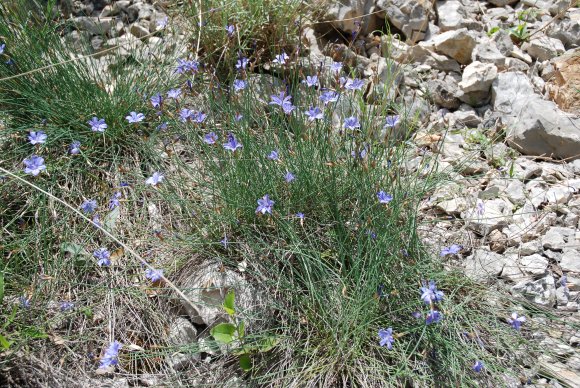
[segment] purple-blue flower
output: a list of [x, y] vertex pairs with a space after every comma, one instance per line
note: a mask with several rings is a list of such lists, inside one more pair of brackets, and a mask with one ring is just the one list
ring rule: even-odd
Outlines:
[[158, 94], [153, 95], [150, 100], [152, 104], [152, 106], [156, 108], [160, 107], [163, 101], [163, 97], [162, 96], [160, 93], [156, 93]]
[[248, 59], [246, 57], [242, 57], [240, 58], [239, 58], [235, 66], [238, 69], [244, 69], [246, 68], [248, 63]]
[[30, 144], [34, 145], [39, 144], [43, 144], [46, 142], [47, 136], [44, 131], [31, 131], [28, 137]]
[[343, 127], [346, 129], [354, 130], [355, 129], [360, 128], [360, 123], [357, 117], [352, 116], [347, 118], [346, 118], [344, 122]]
[[523, 322], [527, 321], [526, 320], [525, 316], [520, 316], [515, 312], [513, 312], [510, 319], [509, 317], [507, 320], [514, 329], [519, 331]]
[[157, 184], [161, 183], [164, 178], [164, 175], [159, 172], [154, 172], [152, 176], [147, 179], [145, 183], [148, 185], [156, 186]]
[[228, 25], [227, 27], [226, 25], [226, 29], [225, 27], [227, 33], [229, 37], [232, 37], [234, 33], [235, 29], [235, 26], [233, 25]]
[[20, 296], [19, 299], [20, 306], [25, 309], [29, 309], [31, 305], [30, 300], [30, 299], [23, 295], [24, 296]]
[[326, 105], [331, 102], [335, 102], [337, 101], [339, 96], [337, 92], [331, 91], [327, 91], [323, 93], [322, 93], [320, 97], [319, 97], [322, 102]]
[[113, 341], [106, 350], [104, 355], [101, 359], [99, 369], [104, 369], [118, 364], [118, 355], [119, 351], [123, 346], [117, 341]]
[[267, 155], [268, 159], [276, 161], [279, 160], [279, 155], [277, 150], [272, 150], [268, 156]]
[[365, 85], [365, 81], [360, 79], [354, 78], [356, 79], [350, 79], [350, 78], [346, 80], [344, 87], [349, 90], [359, 90]]
[[308, 120], [310, 121], [319, 120], [324, 118], [324, 115], [322, 111], [319, 107], [312, 107], [314, 108], [310, 108], [308, 111], [304, 112], [307, 117], [308, 115]]
[[154, 269], [147, 269], [145, 272], [145, 277], [151, 281], [154, 282], [156, 282], [162, 279], [163, 275], [163, 270], [161, 269], [158, 270]]
[[258, 206], [256, 210], [256, 213], [266, 214], [267, 213], [272, 214], [272, 209], [275, 202], [271, 200], [270, 199], [268, 194], [267, 193], [264, 197], [257, 200]]
[[415, 319], [419, 319], [422, 318], [422, 313], [419, 311], [415, 311], [411, 314]]
[[243, 115], [239, 113], [237, 113], [234, 118], [236, 122], [239, 122], [243, 117]]
[[462, 248], [462, 246], [461, 245], [453, 244], [451, 246], [447, 247], [445, 247], [442, 249], [440, 254], [441, 256], [454, 255], [460, 252]]
[[391, 116], [387, 116], [385, 120], [385, 123], [384, 128], [392, 128], [396, 126], [399, 121], [399, 115], [393, 115]]
[[193, 112], [190, 117], [193, 122], [198, 123], [203, 123], [207, 117], [207, 114], [204, 113], [200, 111], [201, 112]]
[[23, 159], [23, 163], [25, 166], [24, 172], [27, 174], [32, 174], [30, 175], [36, 176], [42, 171], [46, 169], [46, 167], [44, 163], [44, 158], [41, 157], [36, 155], [33, 155], [28, 158]]
[[294, 175], [289, 171], [287, 171], [284, 177], [285, 180], [288, 184], [296, 179]]
[[73, 141], [69, 147], [69, 150], [70, 154], [75, 155], [80, 153], [80, 151], [81, 143], [78, 141]]
[[479, 199], [478, 199], [476, 207], [476, 213], [480, 216], [482, 216], [485, 212], [485, 205], [483, 201]]
[[191, 117], [194, 113], [193, 111], [187, 108], [182, 108], [179, 114], [180, 116], [180, 121], [185, 122], [189, 119], [191, 118]]
[[392, 201], [393, 198], [392, 195], [388, 194], [384, 191], [383, 192], [382, 190], [377, 193], [377, 197], [379, 201], [379, 203], [383, 204], [387, 204]]
[[104, 132], [108, 127], [106, 123], [105, 124], [105, 119], [98, 119], [97, 117], [93, 117], [90, 121], [86, 122], [91, 126], [91, 130], [94, 132]]
[[6, 45], [5, 43], [4, 43], [0, 45], [0, 55], [4, 53]]
[[378, 331], [378, 335], [380, 340], [379, 345], [381, 346], [385, 346], [385, 344], [390, 351], [392, 349], [392, 345], [394, 341], [394, 338], [392, 334], [393, 331], [391, 327], [387, 328], [389, 329], [381, 329]]
[[420, 289], [421, 293], [421, 298], [425, 304], [429, 304], [441, 301], [444, 297], [444, 293], [437, 289], [435, 281], [431, 280], [428, 284], [424, 284]]
[[427, 315], [425, 321], [427, 325], [431, 324], [432, 323], [437, 323], [442, 320], [443, 316], [443, 314], [436, 310], [431, 310]]
[[204, 136], [204, 142], [211, 145], [211, 144], [215, 144], [218, 139], [218, 135], [214, 132], [210, 132]]
[[285, 92], [280, 92], [278, 96], [274, 95], [270, 96], [272, 101], [268, 104], [271, 105], [277, 105], [281, 107], [285, 105], [292, 105], [291, 101], [292, 97], [291, 95], [285, 95]]
[[143, 113], [139, 113], [132, 111], [129, 115], [125, 117], [128, 122], [131, 123], [138, 123], [144, 120], [145, 119], [145, 115]]
[[301, 82], [305, 83], [308, 87], [312, 87], [317, 85], [319, 80], [317, 75], [312, 75], [314, 76], [307, 76], [306, 79]]
[[333, 64], [331, 66], [331, 70], [336, 73], [340, 72], [343, 66], [341, 62], [333, 62]]
[[472, 367], [472, 370], [478, 373], [482, 371], [484, 367], [484, 363], [481, 361], [479, 360], [478, 359]]
[[65, 312], [73, 309], [75, 305], [74, 304], [74, 303], [67, 301], [63, 301], [62, 303], [61, 301], [60, 308], [61, 312]]
[[238, 92], [245, 89], [247, 85], [245, 81], [236, 79], [237, 80], [234, 80], [233, 84], [235, 92]]
[[120, 206], [120, 199], [122, 196], [121, 192], [115, 192], [110, 199], [109, 204], [109, 209], [112, 210]]
[[93, 252], [93, 256], [98, 259], [97, 263], [99, 266], [103, 266], [107, 267], [111, 265], [110, 257], [111, 255], [109, 251], [105, 248], [99, 248]]
[[227, 142], [223, 144], [223, 148], [230, 151], [234, 152], [239, 148], [243, 148], [242, 144], [237, 141], [235, 137], [232, 133], [229, 133], [227, 138]]
[[301, 220], [303, 220], [305, 217], [304, 213], [300, 212], [296, 213], [295, 216]]
[[83, 212], [87, 214], [91, 214], [96, 211], [97, 207], [98, 207], [97, 204], [96, 200], [85, 200], [81, 205], [80, 207]]
[[199, 63], [193, 60], [191, 60], [177, 59], [178, 64], [176, 68], [175, 72], [181, 74], [189, 72], [197, 72], [198, 70]]
[[156, 20], [156, 27], [160, 29], [164, 29], [167, 26], [169, 19], [167, 16], [165, 18], [159, 19]]
[[171, 89], [167, 92], [167, 96], [168, 98], [177, 99], [181, 96], [182, 90], [181, 92], [181, 88], [174, 88], [176, 89]]
[[274, 63], [285, 64], [289, 57], [285, 52], [282, 52], [282, 54], [276, 55], [274, 60], [272, 62]]
[[94, 214], [94, 215], [91, 222], [95, 227], [101, 227], [102, 225], [100, 221], [100, 216], [98, 214]]
[[224, 234], [224, 238], [219, 242], [224, 246], [225, 249], [226, 247], [226, 250], [229, 243], [229, 239], [228, 241], [227, 235]]

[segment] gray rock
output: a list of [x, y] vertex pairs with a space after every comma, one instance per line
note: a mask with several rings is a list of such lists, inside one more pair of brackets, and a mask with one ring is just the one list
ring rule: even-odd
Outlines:
[[511, 5], [516, 3], [520, 0], [487, 0], [487, 2], [494, 5], [499, 7], [503, 7], [506, 5]]
[[96, 35], [104, 35], [109, 32], [116, 22], [114, 18], [102, 18], [82, 16], [73, 19], [73, 21], [78, 28], [82, 30], [85, 30], [90, 33]]
[[544, 37], [537, 38], [525, 43], [521, 48], [528, 53], [531, 57], [540, 61], [543, 61], [551, 59], [565, 52], [565, 48], [561, 41], [557, 39], [551, 38], [546, 36], [542, 36]]
[[556, 302], [556, 292], [555, 281], [552, 275], [549, 275], [535, 281], [523, 281], [512, 287], [512, 291], [518, 293], [522, 294], [525, 298], [534, 303], [545, 306], [553, 306]]
[[495, 33], [490, 39], [495, 43], [498, 50], [501, 54], [507, 57], [511, 54], [514, 48], [514, 45], [511, 39], [509, 32], [505, 30], [501, 29]]
[[530, 274], [535, 275], [542, 275], [546, 272], [548, 265], [548, 260], [541, 255], [537, 254], [533, 254], [533, 255], [521, 257], [520, 261], [523, 271]]
[[378, 20], [377, 15], [372, 12], [375, 11], [375, 2], [372, 0], [344, 0], [339, 2], [331, 2], [325, 12], [325, 19], [332, 21], [332, 25], [338, 29], [350, 33], [357, 31], [361, 27], [361, 33], [365, 35], [378, 27]]
[[143, 38], [149, 34], [149, 30], [148, 25], [146, 26], [142, 25], [139, 23], [133, 23], [130, 27], [130, 33], [136, 37], [137, 38]]
[[464, 266], [466, 275], [474, 280], [481, 281], [493, 280], [500, 276], [504, 276], [507, 274], [503, 274], [504, 270], [509, 273], [510, 277], [514, 276], [514, 271], [518, 268], [516, 260], [517, 256], [515, 255], [503, 255], [490, 251], [488, 247], [476, 249], [473, 254], [465, 259]]
[[481, 91], [485, 92], [489, 92], [492, 82], [497, 78], [497, 67], [490, 63], [483, 63], [475, 61], [471, 63], [465, 68], [462, 76], [462, 80], [458, 85], [464, 93], [477, 92]]
[[442, 107], [449, 109], [457, 109], [461, 104], [460, 100], [456, 97], [458, 90], [457, 84], [451, 77], [447, 77], [443, 80], [432, 80], [428, 81], [427, 88], [434, 103]]
[[578, 250], [568, 248], [564, 250], [559, 264], [563, 271], [568, 272], [568, 271], [573, 272], [580, 273], [580, 253]]
[[171, 353], [166, 356], [166, 362], [175, 370], [181, 370], [186, 369], [192, 364], [200, 360], [200, 356], [199, 352], [195, 351], [197, 340], [197, 331], [193, 325], [185, 318], [178, 317], [171, 323], [167, 340], [168, 345], [180, 349]]
[[376, 7], [381, 10], [384, 10], [384, 14], [378, 14], [388, 20], [390, 24], [401, 30], [408, 40], [412, 42], [417, 42], [424, 39], [429, 23], [429, 18], [433, 13], [432, 2], [423, 0], [376, 0]]
[[568, 158], [575, 159], [580, 157], [578, 150], [580, 146], [580, 118], [567, 114], [559, 109], [556, 104], [550, 101], [543, 100], [541, 96], [534, 94], [533, 88], [528, 78], [522, 73], [505, 72], [499, 74], [492, 86], [492, 102], [495, 110], [503, 113], [502, 122], [509, 127], [507, 138], [510, 144], [524, 154], [539, 155], [551, 155], [558, 158]]
[[565, 306], [568, 304], [569, 300], [569, 292], [567, 288], [563, 287], [560, 287], [556, 289], [556, 295], [557, 305], [560, 306]]
[[525, 62], [519, 59], [515, 58], [506, 58], [506, 62], [505, 67], [508, 71], [513, 72], [521, 72], [526, 73], [529, 69], [529, 65]]
[[546, 34], [548, 36], [557, 39], [563, 43], [566, 49], [569, 49], [580, 46], [580, 11], [576, 10], [574, 19], [567, 17], [554, 20], [554, 22], [547, 27]]
[[474, 20], [470, 14], [467, 7], [458, 0], [444, 0], [442, 1], [437, 1], [436, 3], [438, 18], [438, 25], [441, 32], [463, 28], [467, 28], [471, 30], [482, 30], [481, 24]]
[[559, 250], [563, 250], [567, 245], [572, 245], [574, 242], [575, 230], [570, 228], [556, 227], [550, 227], [542, 239], [542, 244], [545, 249]]
[[476, 45], [476, 40], [473, 34], [469, 32], [466, 28], [463, 28], [458, 30], [448, 31], [434, 37], [431, 41], [437, 52], [448, 56], [456, 60], [461, 64], [467, 65], [471, 62], [472, 52]]
[[487, 63], [495, 65], [499, 69], [504, 69], [506, 65], [506, 58], [499, 50], [494, 42], [487, 38], [484, 38], [476, 45], [472, 53], [472, 60], [477, 61], [483, 63]]
[[[470, 128], [477, 128], [480, 123], [481, 125], [482, 119], [478, 115], [476, 111], [468, 105], [464, 104], [457, 111], [452, 113], [451, 116], [452, 117], [450, 121], [454, 121], [455, 125], [463, 126]], [[465, 107], [469, 107], [471, 109], [463, 108]]]
[[537, 240], [532, 240], [534, 241], [527, 242], [520, 245], [519, 253], [523, 256], [533, 255], [542, 251], [542, 247], [541, 243]]
[[461, 73], [461, 67], [457, 61], [447, 56], [431, 51], [431, 47], [424, 42], [420, 42], [419, 44], [413, 46], [409, 46], [406, 57], [409, 62], [418, 62], [429, 66], [434, 69], [440, 70], [446, 72], [452, 72]]
[[492, 231], [508, 224], [512, 217], [513, 205], [507, 201], [499, 198], [497, 199], [483, 201], [484, 205], [484, 213], [479, 215], [477, 209], [471, 209], [461, 214], [461, 217], [466, 220], [466, 223], [468, 227], [484, 235], [488, 234]]

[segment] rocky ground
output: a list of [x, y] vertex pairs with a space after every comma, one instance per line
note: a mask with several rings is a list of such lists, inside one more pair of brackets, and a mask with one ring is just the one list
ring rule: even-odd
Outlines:
[[[507, 290], [515, 296], [530, 304], [550, 313], [554, 320], [539, 319], [530, 323], [538, 328], [532, 336], [547, 353], [529, 375], [547, 376], [536, 380], [537, 386], [580, 386], [580, 222], [580, 4], [569, 0], [495, 0], [481, 1], [459, 0], [434, 1], [420, 0], [345, 0], [331, 3], [320, 21], [309, 23], [303, 31], [304, 49], [295, 64], [305, 68], [317, 62], [327, 70], [334, 61], [346, 62], [355, 73], [368, 79], [366, 98], [370, 105], [384, 92], [408, 109], [405, 116], [419, 128], [410, 138], [417, 155], [407, 163], [408, 172], [437, 171], [449, 173], [451, 180], [424, 202], [423, 239], [438, 252], [441, 246], [462, 245], [458, 254], [441, 257], [450, 268], [461, 268], [470, 278]], [[68, 14], [76, 27], [63, 38], [78, 48], [86, 38], [97, 55], [91, 58], [104, 70], [131, 54], [127, 47], [140, 46], [145, 57], [162, 52], [168, 43], [185, 45], [173, 33], [155, 34], [167, 24], [167, 13], [154, 1], [71, 1]], [[187, 313], [193, 320], [177, 319], [168, 340], [176, 345], [200, 341], [197, 330], [216, 320], [221, 311], [201, 306]], [[203, 272], [183, 280], [193, 288], [226, 285], [230, 275], [208, 265]], [[169, 361], [174, 369], [186, 368], [196, 359], [177, 354]], [[522, 381], [508, 381], [506, 385], [519, 386]], [[389, 23], [391, 35], [386, 34], [385, 21]], [[275, 73], [274, 63], [265, 67]], [[280, 82], [271, 76], [268, 82]]]

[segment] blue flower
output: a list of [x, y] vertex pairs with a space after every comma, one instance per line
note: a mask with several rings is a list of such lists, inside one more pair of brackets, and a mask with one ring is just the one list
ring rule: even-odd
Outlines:
[[333, 62], [333, 64], [331, 66], [331, 71], [337, 73], [341, 71], [342, 67], [343, 66], [341, 62]]
[[131, 123], [138, 123], [144, 120], [145, 119], [145, 115], [143, 113], [139, 113], [132, 111], [129, 115], [125, 117], [128, 122]]
[[383, 204], [387, 204], [392, 201], [393, 197], [382, 190], [377, 193], [377, 197], [379, 201], [379, 203]]
[[199, 63], [193, 60], [191, 60], [177, 59], [178, 64], [176, 68], [175, 72], [181, 74], [189, 72], [197, 72], [198, 70]]
[[93, 117], [90, 121], [86, 122], [91, 126], [91, 130], [94, 132], [104, 132], [108, 127], [104, 119], [98, 119], [97, 117]]
[[276, 55], [274, 60], [272, 62], [274, 63], [285, 64], [289, 57], [285, 52], [282, 52], [282, 54]]
[[80, 153], [80, 151], [81, 143], [78, 141], [73, 141], [69, 147], [69, 150], [70, 154], [75, 155]]
[[347, 118], [346, 118], [343, 125], [345, 129], [348, 129], [353, 130], [359, 128], [360, 128], [360, 123], [357, 117], [352, 116]]
[[44, 158], [36, 155], [29, 156], [31, 157], [23, 159], [23, 163], [25, 166], [24, 172], [31, 175], [36, 176], [42, 171], [47, 169], [44, 163]]
[[296, 213], [295, 216], [301, 220], [303, 220], [305, 217], [304, 213], [300, 212]]
[[228, 241], [227, 235], [224, 235], [224, 237], [220, 242], [224, 247], [225, 248], [227, 249], [227, 245], [229, 244], [229, 239]]
[[441, 321], [443, 317], [443, 314], [436, 310], [431, 310], [427, 315], [425, 320], [427, 325], [431, 324], [432, 323], [437, 323]]
[[157, 184], [161, 183], [164, 178], [164, 175], [159, 172], [154, 172], [152, 176], [147, 179], [145, 183], [148, 185], [156, 186]]
[[479, 199], [478, 199], [476, 207], [476, 211], [479, 216], [481, 216], [484, 214], [485, 210], [485, 205], [483, 201]]
[[0, 55], [4, 53], [6, 45], [6, 43], [5, 45], [4, 43], [0, 45]]
[[238, 92], [245, 89], [247, 85], [245, 81], [236, 79], [237, 80], [234, 80], [233, 84], [235, 92]]
[[372, 230], [371, 231], [370, 229], [366, 231], [366, 234], [371, 237], [371, 239], [375, 240], [377, 238], [377, 234]]
[[160, 29], [165, 29], [168, 23], [169, 18], [166, 16], [165, 18], [159, 19], [156, 20], [156, 27]]
[[292, 96], [288, 95], [286, 97], [285, 92], [280, 92], [278, 96], [274, 95], [271, 96], [271, 101], [268, 105], [277, 105], [281, 107], [285, 105], [292, 105], [291, 98], [292, 100]]
[[478, 359], [472, 367], [473, 370], [477, 373], [481, 372], [484, 368], [484, 363], [481, 361], [479, 360]]
[[107, 267], [111, 265], [110, 257], [111, 255], [109, 251], [105, 248], [99, 248], [93, 252], [93, 256], [98, 259], [97, 263], [99, 266], [103, 266]]
[[110, 199], [109, 204], [109, 209], [112, 210], [120, 206], [120, 201], [119, 201], [122, 196], [121, 192], [115, 192]]
[[425, 304], [429, 304], [441, 301], [444, 297], [444, 293], [437, 289], [435, 281], [431, 280], [428, 284], [424, 284], [420, 289], [421, 293], [421, 298]]
[[160, 124], [156, 127], [157, 130], [162, 131], [162, 130], [166, 130], [168, 126], [168, 122], [164, 122]]
[[272, 214], [272, 209], [275, 202], [271, 200], [270, 199], [268, 194], [267, 193], [264, 197], [257, 200], [258, 206], [256, 210], [256, 213], [266, 214], [267, 213]]
[[365, 81], [360, 79], [354, 78], [356, 79], [350, 79], [350, 78], [346, 80], [344, 87], [349, 90], [359, 90], [365, 85]]
[[337, 101], [339, 96], [337, 92], [331, 91], [327, 91], [323, 93], [322, 93], [320, 97], [319, 97], [322, 102], [326, 105], [331, 102], [335, 102]]
[[211, 144], [215, 144], [218, 139], [218, 135], [214, 132], [210, 132], [204, 136], [204, 142], [211, 145]]
[[312, 75], [314, 76], [307, 76], [306, 79], [301, 82], [305, 83], [308, 87], [312, 87], [317, 85], [319, 80], [317, 75]]
[[[369, 152], [370, 146], [368, 143], [364, 143], [363, 148], [359, 153], [358, 152], [358, 158], [362, 160], [363, 159], [367, 156], [368, 152]], [[355, 158], [357, 157], [357, 152], [353, 150], [352, 152], [351, 150], [351, 155], [354, 159]]]
[[118, 364], [118, 355], [119, 351], [123, 346], [117, 341], [113, 341], [109, 346], [105, 352], [104, 356], [101, 359], [99, 369], [104, 369]]
[[235, 26], [233, 25], [228, 25], [227, 27], [226, 25], [226, 29], [225, 27], [227, 33], [229, 37], [232, 37], [234, 33], [235, 29]]
[[31, 306], [30, 299], [25, 296], [20, 296], [19, 299], [20, 306], [25, 309], [29, 309]]
[[87, 214], [91, 214], [96, 211], [97, 207], [98, 207], [97, 204], [96, 200], [87, 200], [83, 202], [80, 207], [83, 212]]
[[180, 121], [185, 122], [189, 119], [191, 118], [191, 116], [195, 113], [191, 110], [186, 108], [182, 108], [179, 115], [180, 115]]
[[308, 120], [310, 121], [319, 120], [324, 118], [324, 115], [322, 111], [319, 107], [313, 107], [315, 108], [311, 108], [307, 111], [303, 113], [308, 116]]
[[279, 160], [279, 155], [277, 150], [272, 150], [268, 156], [267, 157], [268, 159], [276, 161]]
[[289, 171], [287, 171], [284, 177], [285, 180], [288, 184], [296, 179], [294, 175]]
[[449, 247], [444, 247], [441, 251], [440, 256], [454, 255], [460, 252], [462, 248], [462, 246], [461, 245], [453, 244]]
[[74, 304], [74, 303], [67, 301], [63, 301], [62, 303], [61, 301], [60, 308], [61, 312], [65, 312], [73, 309], [75, 305]]
[[180, 88], [175, 88], [177, 89], [171, 89], [167, 92], [167, 96], [168, 98], [177, 99], [180, 97], [182, 92]]
[[378, 335], [380, 339], [379, 345], [381, 346], [385, 346], [385, 344], [390, 351], [392, 349], [392, 345], [394, 341], [394, 336], [393, 338], [392, 331], [393, 331], [391, 327], [387, 328], [389, 329], [381, 329], [378, 331]]
[[399, 121], [399, 115], [394, 115], [390, 116], [387, 116], [385, 120], [386, 123], [385, 124], [384, 128], [392, 128], [396, 126]]
[[145, 277], [151, 281], [154, 282], [156, 282], [162, 279], [164, 271], [162, 269], [158, 270], [154, 269], [147, 269], [145, 272]]
[[95, 227], [100, 227], [102, 226], [100, 220], [100, 216], [98, 214], [94, 214], [93, 218], [91, 222]]
[[223, 148], [230, 151], [234, 152], [239, 148], [243, 148], [242, 144], [237, 141], [235, 137], [232, 133], [228, 133], [228, 140], [227, 142], [223, 144]]
[[419, 319], [422, 318], [422, 315], [420, 311], [415, 311], [411, 314], [415, 319]]
[[511, 318], [508, 318], [508, 322], [514, 329], [519, 331], [521, 327], [522, 323], [526, 321], [526, 318], [523, 316], [519, 316], [516, 312], [512, 312]]
[[44, 131], [31, 131], [28, 137], [30, 144], [34, 145], [39, 144], [43, 144], [46, 142], [47, 136]]
[[239, 122], [243, 117], [243, 115], [239, 113], [237, 113], [234, 118], [236, 122]]
[[238, 69], [244, 69], [246, 68], [248, 63], [248, 59], [244, 57], [241, 57], [237, 62], [235, 66]]
[[207, 114], [204, 113], [200, 111], [201, 112], [196, 112], [191, 115], [191, 118], [193, 122], [198, 123], [203, 123], [207, 117]]
[[161, 106], [163, 99], [162, 95], [160, 93], [156, 93], [158, 94], [153, 95], [150, 100], [152, 104], [152, 106], [156, 108]]

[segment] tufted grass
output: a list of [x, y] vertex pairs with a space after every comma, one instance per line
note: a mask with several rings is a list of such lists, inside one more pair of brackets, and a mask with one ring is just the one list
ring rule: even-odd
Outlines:
[[[35, 151], [46, 159], [48, 171], [30, 181], [77, 208], [87, 197], [97, 199], [101, 218], [118, 237], [171, 276], [186, 269], [191, 256], [210, 258], [235, 271], [243, 263], [245, 276], [263, 292], [265, 310], [241, 315], [241, 319], [256, 323], [252, 336], [274, 336], [278, 344], [269, 352], [252, 356], [253, 370], [245, 374], [236, 368], [236, 354], [220, 354], [211, 359], [260, 386], [464, 386], [501, 384], [502, 373], [515, 374], [520, 361], [513, 351], [527, 345], [523, 336], [512, 331], [503, 319], [510, 315], [511, 302], [456, 273], [443, 270], [441, 261], [424, 247], [417, 233], [419, 203], [450, 177], [437, 171], [437, 159], [425, 159], [414, 173], [404, 163], [419, 151], [399, 135], [380, 136], [384, 116], [407, 111], [394, 101], [378, 101], [373, 111], [365, 106], [361, 92], [341, 92], [340, 101], [325, 108], [325, 120], [307, 123], [302, 112], [319, 103], [320, 90], [303, 87], [299, 70], [284, 69], [286, 85], [272, 88], [273, 94], [288, 89], [298, 109], [288, 116], [278, 107], [266, 105], [270, 94], [253, 84], [239, 95], [231, 91], [230, 81], [250, 77], [231, 69], [241, 52], [260, 62], [294, 46], [300, 25], [294, 25], [297, 2], [236, 2], [230, 3], [202, 2], [203, 9], [218, 8], [207, 16], [200, 42], [204, 71], [187, 78], [174, 75], [174, 59], [147, 61], [125, 58], [110, 79], [98, 79], [87, 60], [59, 64], [69, 54], [59, 35], [65, 26], [25, 12], [0, 26], [0, 33], [16, 65], [0, 65], [0, 106], [6, 119], [0, 135], [1, 167], [23, 176], [21, 161]], [[135, 347], [122, 353], [118, 372], [128, 374], [154, 373], [178, 384], [190, 378], [166, 369], [163, 358], [176, 350], [164, 342], [169, 310], [176, 301], [165, 287], [154, 287], [143, 280], [143, 268], [95, 229], [38, 191], [5, 176], [0, 185], [0, 228], [4, 300], [1, 315], [6, 322], [0, 334], [10, 342], [10, 350], [36, 353], [49, 346], [54, 367], [58, 359], [74, 373], [89, 374], [96, 369], [102, 349], [114, 339]], [[425, 325], [427, 307], [420, 299], [419, 286], [434, 279], [446, 297], [437, 307], [445, 316], [439, 324]], [[166, 102], [158, 119], [147, 98], [179, 85], [186, 95], [179, 104]], [[119, 255], [112, 269], [96, 268], [91, 252], [104, 245]], [[341, 121], [349, 112], [359, 112], [361, 131], [340, 131], [329, 118], [336, 113]], [[209, 114], [204, 124], [182, 123], [178, 118], [179, 109], [186, 106]], [[256, 216], [256, 200], [268, 193], [275, 202], [273, 215]], [[392, 327], [396, 338], [392, 351], [378, 346], [378, 329]], [[44, 130], [49, 136], [48, 143], [35, 149], [26, 140], [29, 129]], [[104, 135], [91, 132], [85, 122], [94, 115], [105, 118], [109, 127]], [[117, 190], [123, 193], [120, 215], [107, 209], [108, 198]], [[233, 154], [221, 146], [230, 131], [244, 146]], [[143, 181], [155, 171], [162, 171], [167, 178], [157, 188], [146, 187]], [[123, 118], [131, 111], [146, 113], [146, 123], [130, 126]], [[63, 300], [74, 300], [76, 309], [63, 315], [54, 305]], [[82, 141], [82, 153], [74, 158], [66, 153], [72, 140]], [[222, 27], [234, 20], [239, 37], [230, 40]], [[376, 195], [382, 189], [395, 198], [387, 205], [378, 204]], [[401, 133], [414, 131], [413, 117], [402, 117]], [[220, 137], [215, 145], [206, 144], [202, 137], [212, 130]], [[479, 375], [470, 370], [476, 360], [482, 360], [487, 368]], [[30, 298], [31, 308], [18, 308], [18, 296]], [[363, 159], [351, 157], [367, 145], [371, 148]], [[193, 345], [179, 351], [200, 354], [202, 349]], [[268, 160], [268, 153], [278, 149], [280, 161]], [[283, 177], [290, 170], [297, 179], [287, 184]], [[46, 71], [28, 73], [49, 63], [56, 64]], [[226, 248], [219, 243], [225, 234], [230, 242]], [[198, 14], [196, 8], [188, 8], [194, 21]], [[155, 129], [161, 122], [168, 122], [166, 130]], [[185, 82], [188, 78], [194, 83], [190, 90]], [[338, 89], [336, 82], [324, 86]], [[301, 222], [296, 213], [306, 214]]]

